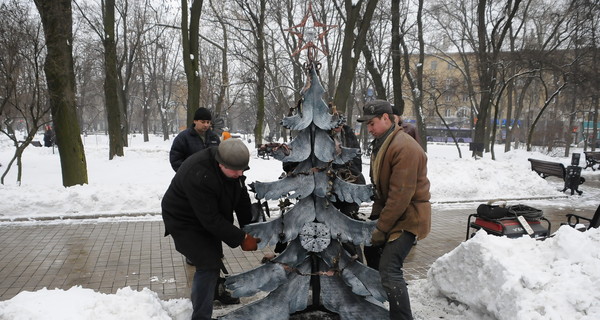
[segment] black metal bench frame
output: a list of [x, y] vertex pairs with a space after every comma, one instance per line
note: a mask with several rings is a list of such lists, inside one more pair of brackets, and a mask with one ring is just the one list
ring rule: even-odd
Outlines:
[[583, 169], [588, 169], [586, 168], [591, 167], [593, 171], [597, 170], [593, 166], [598, 165], [599, 170], [600, 168], [600, 152], [594, 152], [588, 151], [590, 152], [584, 152], [586, 160], [586, 167]]
[[600, 205], [599, 205], [595, 212], [593, 217], [591, 219], [589, 218], [574, 214], [566, 214], [568, 226], [575, 227], [580, 224], [580, 220], [584, 220], [588, 222], [589, 223], [587, 227], [583, 230], [582, 231], [588, 230], [591, 228], [596, 228], [600, 227]]
[[[550, 176], [561, 178], [565, 183], [562, 192], [564, 192], [570, 188], [572, 196], [576, 191], [580, 196], [583, 192], [578, 189], [579, 185], [585, 182], [585, 179], [579, 176], [577, 177], [576, 181], [571, 181], [565, 167], [562, 163], [548, 161], [529, 158], [528, 160], [531, 164], [531, 170], [534, 171], [543, 178], [545, 179]], [[582, 170], [578, 167], [575, 167], [575, 169]]]

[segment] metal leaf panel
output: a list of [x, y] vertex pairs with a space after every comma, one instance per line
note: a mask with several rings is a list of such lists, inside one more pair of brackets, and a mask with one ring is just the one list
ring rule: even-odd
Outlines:
[[[278, 288], [270, 293], [267, 297], [235, 310], [220, 318], [224, 320], [246, 320], [250, 319], [257, 320], [283, 320], [289, 318], [289, 314], [306, 309], [308, 303], [309, 297], [310, 277], [291, 272], [287, 276], [286, 282]], [[309, 273], [311, 269], [310, 261], [306, 260], [298, 269], [299, 273]]]
[[299, 175], [282, 179], [272, 182], [255, 182], [255, 186], [256, 196], [261, 199], [274, 200], [287, 196], [291, 198], [301, 199], [310, 195], [313, 191], [315, 187], [314, 179], [312, 174], [308, 174], [306, 175]]
[[243, 229], [252, 235], [261, 239], [261, 241], [258, 245], [259, 250], [263, 248], [267, 245], [273, 246], [278, 242], [288, 242], [293, 240], [298, 237], [299, 231], [306, 223], [311, 222], [315, 220], [315, 212], [314, 201], [312, 197], [303, 198], [289, 210], [277, 218], [268, 222], [264, 222], [247, 225]]
[[310, 156], [312, 151], [311, 144], [311, 135], [310, 130], [305, 130], [300, 133], [294, 139], [289, 145], [290, 151], [291, 151], [290, 155], [280, 160], [284, 162], [300, 162], [306, 160]]
[[382, 302], [386, 301], [387, 297], [380, 280], [378, 271], [371, 268], [352, 258], [342, 247], [341, 243], [334, 240], [328, 248], [319, 254], [321, 258], [327, 265], [329, 269], [333, 268], [341, 270], [342, 277], [345, 283], [351, 287], [353, 293], [366, 297], [371, 297], [377, 301]]
[[286, 281], [286, 272], [283, 265], [269, 263], [248, 271], [227, 277], [225, 284], [232, 292], [232, 297], [242, 297], [254, 295], [260, 291], [270, 292], [274, 290]]
[[332, 238], [338, 239], [344, 242], [350, 242], [356, 245], [363, 244], [370, 244], [371, 234], [376, 225], [376, 221], [361, 221], [353, 219], [345, 215], [334, 207], [332, 204], [325, 199], [317, 199], [315, 208], [317, 221], [325, 223], [329, 227]]

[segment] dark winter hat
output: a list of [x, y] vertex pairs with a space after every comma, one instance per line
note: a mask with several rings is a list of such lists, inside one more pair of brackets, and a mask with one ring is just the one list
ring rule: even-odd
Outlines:
[[205, 108], [202, 107], [197, 109], [194, 116], [194, 120], [212, 120], [212, 116], [210, 111], [206, 108]]
[[218, 163], [222, 164], [229, 169], [236, 170], [245, 170], [249, 169], [248, 165], [249, 161], [249, 151], [245, 144], [239, 139], [234, 138], [230, 138], [220, 143], [215, 157]]
[[385, 113], [392, 115], [393, 113], [391, 105], [388, 101], [384, 100], [371, 100], [366, 103], [363, 107], [363, 115], [356, 120], [359, 122], [363, 122], [368, 121], [377, 116], [381, 116]]

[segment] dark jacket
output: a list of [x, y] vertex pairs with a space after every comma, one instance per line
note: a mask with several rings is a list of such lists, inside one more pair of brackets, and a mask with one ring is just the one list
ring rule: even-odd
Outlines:
[[169, 158], [172, 168], [177, 171], [185, 159], [197, 152], [212, 146], [218, 146], [220, 142], [219, 136], [209, 129], [205, 133], [205, 138], [203, 141], [193, 126], [177, 134], [174, 140], [169, 154]]
[[205, 150], [195, 153], [186, 160], [176, 173], [162, 200], [162, 215], [166, 230], [165, 235], [171, 234], [177, 250], [192, 261], [198, 269], [218, 269], [221, 265], [221, 259], [223, 255], [222, 242], [233, 248], [241, 245], [246, 233], [233, 224], [234, 220], [233, 214], [235, 210], [241, 228], [251, 221], [250, 200], [245, 184], [245, 176], [235, 179], [227, 178], [220, 169], [215, 159], [217, 147], [212, 147]]
[[420, 144], [421, 144], [421, 140], [420, 137], [417, 132], [416, 126], [410, 123], [404, 121], [400, 121], [399, 125], [403, 127], [404, 132], [408, 134], [412, 137]]

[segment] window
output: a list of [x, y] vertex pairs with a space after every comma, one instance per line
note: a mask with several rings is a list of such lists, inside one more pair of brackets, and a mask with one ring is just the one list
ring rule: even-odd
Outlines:
[[432, 77], [429, 79], [430, 85], [433, 88], [435, 88], [437, 84], [437, 79], [434, 77]]
[[525, 83], [526, 82], [522, 79], [517, 79], [515, 82], [515, 86], [519, 87], [523, 87]]
[[446, 80], [445, 78], [445, 89], [448, 90], [451, 88], [453, 81], [451, 78], [447, 78]]
[[438, 61], [437, 60], [433, 60], [432, 62], [431, 60], [431, 70], [433, 71], [437, 70]]
[[457, 117], [462, 118], [466, 118], [468, 117], [468, 113], [469, 109], [466, 107], [460, 107], [458, 111], [457, 112]]

